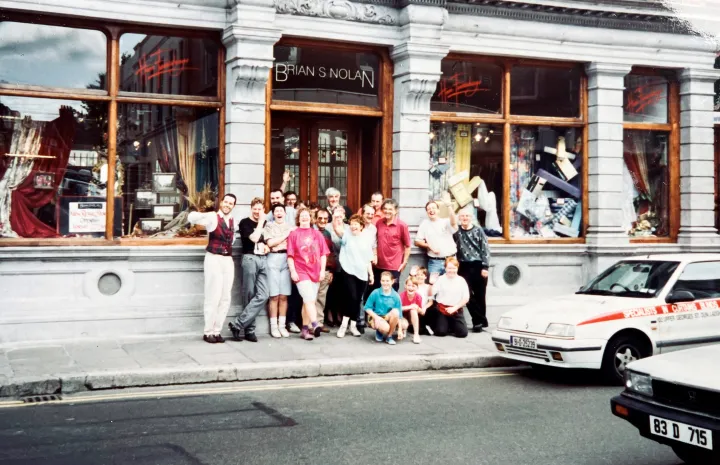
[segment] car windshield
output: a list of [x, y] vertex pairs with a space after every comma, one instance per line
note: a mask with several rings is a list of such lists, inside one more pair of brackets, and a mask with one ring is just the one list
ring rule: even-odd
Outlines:
[[663, 261], [622, 261], [615, 264], [577, 292], [577, 294], [606, 295], [625, 297], [645, 298], [656, 297], [665, 286], [667, 282], [679, 265], [679, 262]]

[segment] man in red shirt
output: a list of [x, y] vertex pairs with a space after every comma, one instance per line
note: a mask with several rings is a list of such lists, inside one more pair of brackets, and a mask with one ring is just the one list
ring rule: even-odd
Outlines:
[[375, 280], [374, 288], [379, 287], [380, 275], [383, 271], [388, 271], [392, 274], [394, 279], [393, 288], [397, 291], [399, 287], [399, 276], [406, 266], [410, 257], [411, 243], [408, 225], [398, 218], [398, 203], [393, 199], [386, 199], [382, 204], [384, 218], [376, 223], [377, 233], [377, 264], [373, 269]]

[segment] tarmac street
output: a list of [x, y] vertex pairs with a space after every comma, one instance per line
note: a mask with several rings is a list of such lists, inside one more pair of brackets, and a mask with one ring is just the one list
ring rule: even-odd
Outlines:
[[25, 465], [93, 465], [116, 464], [151, 465], [278, 464], [391, 464], [571, 465], [680, 465], [670, 448], [640, 438], [633, 427], [611, 415], [608, 401], [620, 388], [603, 386], [581, 372], [548, 375], [521, 368], [490, 369], [373, 375], [142, 388], [70, 394], [58, 402], [32, 405], [10, 400], [0, 401], [0, 464]]

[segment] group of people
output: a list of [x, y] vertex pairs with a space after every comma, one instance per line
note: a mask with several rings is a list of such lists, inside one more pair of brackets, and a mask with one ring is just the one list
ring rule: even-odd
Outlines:
[[[441, 205], [433, 200], [425, 206], [427, 215], [418, 228], [414, 244], [428, 252], [427, 267], [412, 266], [400, 292], [400, 276], [408, 265], [412, 246], [408, 225], [398, 218], [398, 203], [393, 199], [385, 199], [379, 191], [356, 213], [340, 204], [341, 192], [331, 187], [326, 191], [327, 207], [301, 203], [294, 192], [271, 191], [270, 209], [266, 214], [263, 199], [252, 199], [250, 216], [241, 220], [237, 226], [242, 248], [242, 310], [228, 326], [235, 340], [257, 341], [255, 319], [266, 308], [272, 337], [282, 338], [298, 332], [304, 340], [313, 340], [337, 326], [336, 337], [362, 336], [367, 326], [375, 331], [375, 340], [394, 345], [412, 331], [412, 341], [420, 344], [422, 335], [467, 337], [469, 331], [462, 311], [466, 305], [472, 318], [472, 331], [479, 332], [487, 325], [485, 300], [490, 257], [487, 238], [482, 228], [475, 223], [474, 211], [463, 209], [456, 215], [452, 208], [446, 208], [448, 214], [440, 217]], [[235, 229], [231, 212], [236, 202], [234, 194], [226, 194], [220, 203], [219, 211], [207, 213], [191, 212], [187, 220], [206, 227], [209, 239], [205, 259], [204, 341], [211, 343], [225, 342], [220, 331], [229, 309], [234, 272], [232, 251]]]

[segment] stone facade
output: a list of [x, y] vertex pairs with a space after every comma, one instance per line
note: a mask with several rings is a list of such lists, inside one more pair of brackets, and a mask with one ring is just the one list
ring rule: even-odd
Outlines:
[[[655, 1], [628, 0], [533, 2], [534, 8], [524, 8], [522, 2], [495, 1], [488, 5], [418, 0], [353, 2], [346, 0], [185, 0], [144, 2], [139, 0], [2, 0], [0, 6], [4, 9], [184, 28], [189, 27], [221, 32], [226, 49], [226, 189], [240, 198], [235, 216], [246, 216], [250, 199], [264, 194], [266, 85], [273, 62], [273, 45], [283, 36], [361, 43], [387, 47], [394, 64], [394, 89], [392, 194], [401, 204], [401, 217], [415, 230], [424, 214], [423, 207], [427, 200], [430, 100], [440, 76], [440, 62], [449, 52], [584, 62], [589, 80], [589, 228], [585, 244], [494, 244], [489, 296], [491, 323], [505, 309], [528, 301], [576, 290], [587, 279], [618, 258], [639, 252], [720, 251], [713, 219], [712, 84], [718, 76], [714, 66], [716, 43], [688, 33], [687, 28], [671, 20], [672, 14]], [[0, 247], [0, 342], [71, 338], [199, 332], [202, 318], [202, 247], [125, 247]], [[681, 220], [677, 244], [631, 244], [620, 223], [618, 183], [622, 175], [623, 78], [634, 65], [678, 69], [681, 86], [680, 188]], [[106, 271], [117, 272], [127, 280], [123, 291], [110, 298], [97, 293], [97, 279]], [[518, 269], [521, 280], [512, 287], [502, 277], [510, 264]], [[412, 261], [423, 260], [417, 250]]]

